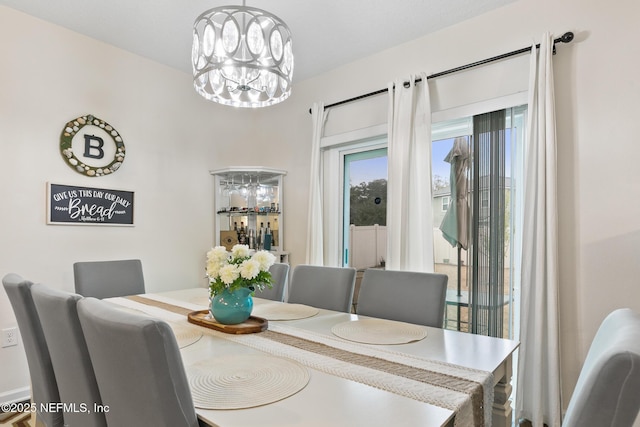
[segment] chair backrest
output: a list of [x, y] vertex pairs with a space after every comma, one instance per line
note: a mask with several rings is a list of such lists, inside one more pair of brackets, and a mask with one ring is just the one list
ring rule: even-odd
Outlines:
[[628, 309], [619, 309], [614, 311], [604, 319], [593, 340], [581, 371], [564, 419], [563, 427], [599, 427], [604, 426], [613, 427], [632, 426], [640, 408], [640, 314]]
[[358, 297], [357, 314], [440, 328], [443, 327], [445, 305], [448, 276], [443, 274], [416, 272], [367, 269], [363, 276]]
[[[73, 427], [106, 427], [106, 420], [103, 412], [94, 410], [95, 406], [102, 404], [95, 376], [86, 343], [77, 313], [77, 302], [82, 296], [50, 288], [41, 284], [34, 284], [31, 289], [33, 300], [39, 316], [44, 334], [48, 347], [58, 387], [61, 402], [75, 404], [76, 410], [65, 412], [64, 417], [66, 426]], [[82, 405], [86, 405], [87, 411], [82, 411]]]
[[105, 298], [138, 294], [145, 293], [145, 289], [143, 273], [141, 261], [136, 258], [131, 260], [96, 261], [88, 262], [78, 262], [74, 263], [75, 292], [86, 297]]
[[261, 291], [256, 291], [255, 295], [256, 297], [268, 299], [281, 302], [284, 301], [285, 292], [287, 287], [289, 269], [289, 265], [285, 263], [276, 263], [271, 266], [269, 270], [272, 276], [272, 288], [266, 288]]
[[291, 279], [288, 302], [304, 304], [325, 309], [350, 313], [355, 284], [356, 269], [349, 267], [334, 267], [303, 265], [297, 265], [293, 270]]
[[183, 364], [174, 333], [166, 322], [144, 315], [122, 310], [110, 303], [93, 298], [83, 298], [77, 302], [79, 318], [91, 358], [103, 404], [109, 406], [109, 410], [105, 415], [109, 426], [198, 427], [198, 422]]
[[6, 291], [15, 314], [26, 354], [31, 380], [32, 398], [37, 410], [37, 418], [48, 427], [60, 427], [64, 425], [63, 413], [55, 411], [40, 411], [40, 405], [60, 402], [58, 388], [50, 356], [45, 337], [31, 293], [32, 282], [25, 280], [17, 274], [10, 273], [3, 277], [2, 283]]

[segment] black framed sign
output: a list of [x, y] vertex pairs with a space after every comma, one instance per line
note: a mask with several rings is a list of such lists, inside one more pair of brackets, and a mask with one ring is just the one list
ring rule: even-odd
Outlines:
[[75, 186], [47, 183], [47, 224], [98, 225], [115, 225], [132, 226], [134, 222], [134, 193], [130, 191], [117, 190]]

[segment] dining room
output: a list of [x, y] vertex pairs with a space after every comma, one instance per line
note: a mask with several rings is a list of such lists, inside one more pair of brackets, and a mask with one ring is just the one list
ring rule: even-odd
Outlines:
[[[14, 273], [63, 291], [74, 292], [74, 262], [140, 258], [144, 267], [146, 293], [159, 294], [208, 287], [204, 269], [206, 254], [220, 237], [215, 222], [215, 178], [210, 172], [240, 165], [287, 171], [283, 179], [283, 245], [291, 267], [308, 264], [309, 189], [312, 152], [312, 104], [320, 102], [329, 104], [378, 90], [398, 78], [422, 71], [430, 74], [539, 43], [544, 30], [559, 36], [569, 29], [577, 35], [573, 43], [558, 45], [553, 60], [556, 110], [557, 154], [558, 364], [557, 378], [562, 412], [566, 411], [589, 348], [601, 322], [614, 310], [625, 306], [640, 312], [637, 282], [640, 271], [633, 255], [640, 241], [638, 171], [633, 162], [639, 150], [632, 137], [640, 130], [632, 115], [639, 95], [635, 75], [640, 56], [624, 40], [640, 35], [635, 20], [640, 12], [634, 0], [619, 0], [616, 7], [570, 0], [566, 2], [516, 0], [412, 39], [331, 66], [294, 81], [290, 98], [278, 104], [256, 109], [235, 108], [206, 101], [194, 91], [192, 74], [120, 48], [19, 10], [8, 1], [0, 2], [0, 48], [4, 58], [0, 73], [0, 124], [4, 166], [0, 171], [0, 222], [2, 241], [0, 248], [0, 275]], [[529, 59], [522, 57], [431, 82], [432, 115], [443, 117], [457, 108], [527, 91]], [[126, 146], [126, 157], [118, 169], [103, 176], [80, 175], [61, 154], [60, 141], [68, 122], [90, 115], [105, 120], [118, 132]], [[134, 194], [132, 223], [118, 226], [54, 224], [47, 220], [50, 184], [116, 190], [117, 210], [127, 210], [125, 196]], [[382, 95], [330, 109], [323, 135], [334, 140], [387, 125], [388, 97]], [[0, 347], [0, 403], [21, 401], [30, 394], [30, 376], [21, 336], [15, 345]], [[0, 330], [15, 330], [17, 323], [7, 296], [0, 291]], [[286, 11], [290, 4], [275, 1], [273, 11], [295, 28]], [[192, 27], [188, 22], [185, 61], [189, 62]], [[195, 310], [196, 306], [178, 299], [171, 304]], [[317, 21], [318, 37], [322, 37], [322, 14]], [[293, 35], [295, 52], [305, 48]], [[326, 222], [340, 214], [336, 211], [325, 216]], [[199, 3], [199, 13], [212, 6]], [[524, 75], [506, 74], [519, 69]], [[365, 413], [366, 402], [357, 402]], [[406, 404], [418, 413], [425, 410]], [[322, 381], [333, 382], [327, 373]], [[125, 22], [126, 9], [119, 15]], [[161, 313], [168, 319], [176, 314]]]

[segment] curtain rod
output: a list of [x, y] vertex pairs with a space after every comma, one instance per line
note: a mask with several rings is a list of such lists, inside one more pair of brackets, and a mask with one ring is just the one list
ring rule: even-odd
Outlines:
[[[504, 59], [510, 57], [529, 52], [532, 47], [527, 47], [516, 50], [503, 54], [485, 59], [461, 66], [427, 76], [427, 80], [451, 74]], [[341, 105], [387, 92], [388, 92], [388, 88], [384, 88], [379, 90], [358, 96], [337, 102], [324, 106], [325, 109]], [[574, 32], [566, 32], [560, 37], [553, 40], [553, 54], [556, 54], [555, 45], [557, 43], [570, 43], [574, 38]], [[420, 82], [423, 79], [416, 79], [416, 83]], [[540, 44], [536, 44], [536, 48], [540, 48]], [[311, 113], [312, 109], [309, 109], [309, 113]]]

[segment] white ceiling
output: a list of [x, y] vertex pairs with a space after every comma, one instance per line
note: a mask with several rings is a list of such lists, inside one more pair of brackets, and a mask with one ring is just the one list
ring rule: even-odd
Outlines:
[[[292, 32], [295, 62], [294, 81], [300, 81], [358, 59], [411, 40], [510, 3], [516, 0], [249, 0], [246, 5], [266, 10], [278, 16], [287, 23]], [[7, 6], [180, 70], [190, 73], [190, 59], [193, 22], [198, 15], [211, 8], [227, 5], [242, 5], [239, 0], [57, 0], [0, 0], [0, 5]]]

